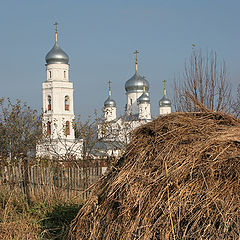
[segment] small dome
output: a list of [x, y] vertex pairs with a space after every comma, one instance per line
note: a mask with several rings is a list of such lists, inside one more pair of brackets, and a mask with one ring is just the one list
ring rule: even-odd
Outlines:
[[145, 86], [145, 90], [148, 91], [149, 89], [149, 85], [148, 81], [139, 75], [137, 71], [125, 84], [125, 90], [128, 92], [140, 92], [144, 90], [144, 86]]
[[116, 103], [111, 97], [110, 95], [108, 98], [104, 103], [104, 107], [116, 107]]
[[150, 98], [145, 92], [138, 98], [138, 102], [139, 104], [144, 103], [150, 103]]
[[163, 98], [159, 101], [159, 106], [161, 107], [165, 107], [170, 106], [171, 108], [171, 102], [164, 94]]
[[49, 54], [47, 54], [45, 59], [47, 64], [52, 64], [59, 63], [68, 64], [69, 60], [69, 58], [67, 54], [61, 49], [57, 42], [56, 42], [52, 49], [47, 53]]

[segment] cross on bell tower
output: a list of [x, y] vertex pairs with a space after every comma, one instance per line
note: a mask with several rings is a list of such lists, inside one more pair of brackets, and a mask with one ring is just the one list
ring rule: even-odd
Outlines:
[[137, 59], [138, 61], [137, 56], [138, 52], [139, 53], [137, 49], [134, 53], [136, 56], [135, 67], [136, 73], [138, 69], [138, 64]]
[[57, 37], [58, 31], [57, 27], [58, 29], [58, 23], [56, 22], [54, 23], [55, 29], [55, 40], [57, 43]]

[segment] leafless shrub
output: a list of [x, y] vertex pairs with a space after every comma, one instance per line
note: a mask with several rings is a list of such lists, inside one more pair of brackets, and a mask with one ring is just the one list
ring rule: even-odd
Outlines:
[[175, 81], [174, 87], [175, 89], [175, 97], [174, 102], [176, 111], [184, 112], [201, 111], [194, 103], [198, 102], [203, 106], [211, 110], [216, 111], [230, 112], [231, 106], [231, 90], [229, 81], [229, 77], [226, 70], [226, 65], [224, 61], [220, 64], [219, 64], [216, 52], [211, 51], [210, 53], [206, 52], [204, 56], [201, 50], [193, 50], [192, 54], [189, 59], [185, 64], [185, 69], [182, 81]]

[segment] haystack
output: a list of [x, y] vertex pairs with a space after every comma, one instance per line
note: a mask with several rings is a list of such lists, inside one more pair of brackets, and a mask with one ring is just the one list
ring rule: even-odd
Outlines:
[[240, 121], [228, 115], [220, 113], [175, 113], [157, 119], [141, 127], [136, 130], [124, 156], [115, 162], [111, 168], [94, 187], [92, 195], [80, 211], [72, 224], [68, 239], [94, 239], [115, 240], [138, 239], [148, 240], [159, 239], [239, 239], [240, 233]]

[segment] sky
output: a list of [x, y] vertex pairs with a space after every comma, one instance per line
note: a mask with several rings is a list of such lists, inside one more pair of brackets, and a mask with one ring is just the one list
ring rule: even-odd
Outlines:
[[239, 0], [147, 0], [90, 0], [86, 1], [78, 0], [0, 0], [0, 97], [8, 97], [13, 100], [20, 99], [32, 107], [40, 111], [42, 106], [42, 82], [46, 81], [45, 64], [45, 56], [54, 44], [54, 22], [58, 21], [58, 42], [62, 49], [70, 56], [70, 80], [74, 85], [74, 104], [75, 114], [80, 114], [84, 120], [97, 109], [99, 113], [108, 95], [107, 87], [109, 79], [112, 83], [112, 96], [117, 104], [118, 115], [123, 114], [126, 98], [124, 86], [126, 81], [135, 73], [135, 57], [133, 53], [136, 49], [140, 52], [138, 56], [138, 72], [150, 82], [151, 111], [154, 116], [158, 114], [158, 101], [163, 95], [163, 79], [167, 80], [167, 94], [171, 100], [174, 96], [173, 85], [175, 76], [182, 76], [185, 62], [192, 53], [192, 44], [203, 51], [212, 50], [217, 52], [219, 61], [225, 60], [232, 88], [233, 96], [236, 96], [236, 88], [240, 81], [240, 16], [239, 12], [240, 6]]

